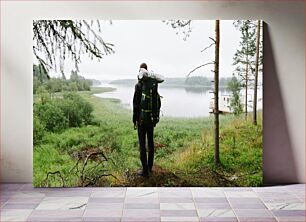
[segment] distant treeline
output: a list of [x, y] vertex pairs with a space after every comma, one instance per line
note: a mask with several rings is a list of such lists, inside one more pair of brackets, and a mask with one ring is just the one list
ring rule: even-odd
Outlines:
[[100, 80], [92, 79], [88, 79], [90, 82], [91, 80], [92, 86], [96, 86], [101, 85], [101, 81]]
[[[213, 86], [212, 78], [205, 77], [199, 76], [191, 76], [193, 77], [185, 78], [180, 77], [174, 78], [165, 78], [165, 80], [162, 84], [162, 86], [167, 87], [209, 87]], [[137, 79], [122, 79], [118, 80], [114, 80], [110, 82], [110, 84], [121, 85], [133, 85], [137, 83]], [[223, 85], [225, 87], [231, 79], [231, 77], [223, 77], [219, 79], [219, 84], [222, 88]]]
[[47, 71], [40, 65], [35, 65], [34, 63], [33, 68], [33, 93], [35, 94], [43, 88], [43, 89], [48, 91], [50, 93], [62, 92], [67, 91], [88, 91], [90, 90], [90, 86], [95, 85], [99, 85], [101, 81], [92, 79], [85, 79], [82, 75], [78, 75], [76, 71], [72, 71], [70, 77], [70, 78], [71, 79], [50, 77]]

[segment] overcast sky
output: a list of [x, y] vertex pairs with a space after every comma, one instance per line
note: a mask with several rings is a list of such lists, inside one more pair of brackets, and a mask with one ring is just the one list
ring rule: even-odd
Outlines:
[[[184, 77], [194, 68], [202, 64], [213, 61], [214, 57], [214, 46], [204, 52], [200, 51], [213, 42], [208, 37], [214, 37], [214, 26], [215, 22], [212, 20], [196, 20], [191, 22], [192, 31], [190, 37], [184, 42], [182, 33], [177, 35], [175, 29], [159, 20], [113, 20], [112, 24], [106, 23], [102, 23], [102, 36], [105, 41], [114, 44], [115, 53], [105, 57], [99, 61], [95, 59], [92, 60], [85, 55], [82, 58], [82, 62], [80, 65], [80, 74], [86, 78], [92, 78], [100, 80], [111, 79], [136, 78], [140, 64], [143, 62], [147, 63], [149, 70], [153, 70], [157, 73], [169, 77]], [[240, 32], [232, 25], [233, 21], [229, 20], [220, 20], [220, 77], [227, 77], [231, 76], [234, 69], [232, 65], [234, 54], [239, 46]], [[212, 77], [213, 64], [193, 73], [193, 75], [198, 75]], [[71, 62], [67, 61], [65, 65], [65, 69], [66, 77], [70, 77], [71, 69], [74, 69]], [[60, 76], [59, 74], [53, 73], [52, 76]]]

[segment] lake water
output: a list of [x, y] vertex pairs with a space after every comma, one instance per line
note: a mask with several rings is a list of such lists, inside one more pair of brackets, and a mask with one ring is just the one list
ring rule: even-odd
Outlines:
[[[182, 117], [200, 117], [209, 116], [210, 108], [209, 110], [209, 105], [212, 99], [213, 95], [211, 92], [211, 89], [197, 88], [184, 88], [162, 87], [161, 83], [158, 90], [160, 95], [162, 96], [161, 101], [161, 116]], [[111, 92], [107, 92], [95, 95], [102, 98], [113, 98], [120, 99], [122, 104], [128, 109], [132, 110], [133, 97], [134, 93], [134, 86], [104, 84], [99, 87], [109, 87], [116, 88], [116, 90]], [[221, 89], [220, 96], [224, 95], [229, 93]], [[261, 100], [258, 104], [258, 109], [261, 109]], [[258, 97], [261, 98], [261, 91], [260, 89]], [[248, 109], [251, 111], [251, 108]]]

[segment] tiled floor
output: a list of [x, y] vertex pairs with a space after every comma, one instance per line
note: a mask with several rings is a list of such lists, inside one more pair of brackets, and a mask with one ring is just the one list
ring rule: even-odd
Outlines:
[[278, 221], [284, 222], [305, 221], [305, 185], [301, 184], [284, 186], [253, 188], [33, 188], [31, 184], [1, 184], [1, 221], [117, 221], [186, 221], [190, 222], [197, 221], [244, 221], [248, 222], [255, 221], [269, 222]]

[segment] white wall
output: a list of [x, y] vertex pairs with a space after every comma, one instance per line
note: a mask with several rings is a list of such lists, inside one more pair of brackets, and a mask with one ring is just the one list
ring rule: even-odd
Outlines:
[[290, 1], [253, 1], [193, 1], [165, 1], [137, 1], [133, 2], [117, 1], [110, 2], [104, 1], [97, 1], [93, 2], [79, 1], [54, 2], [50, 1], [1, 1], [1, 182], [32, 182], [32, 101], [32, 19], [69, 19], [74, 18], [97, 19], [234, 19], [263, 19], [266, 23], [264, 38], [265, 49], [264, 88], [264, 179], [265, 183], [278, 183], [305, 182], [305, 50], [305, 28], [304, 1]]

